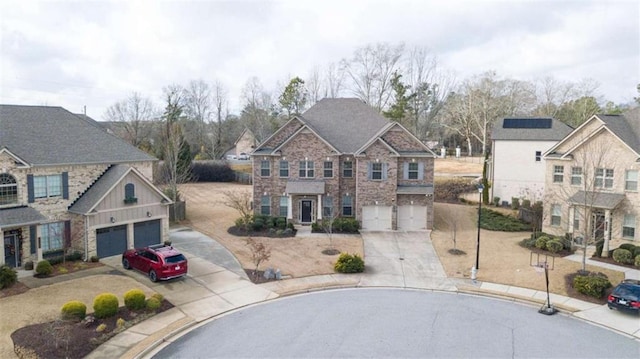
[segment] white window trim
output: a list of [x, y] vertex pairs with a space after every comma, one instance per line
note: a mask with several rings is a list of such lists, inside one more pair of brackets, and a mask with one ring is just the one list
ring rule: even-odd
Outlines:
[[558, 165], [554, 165], [553, 170], [553, 183], [563, 183], [564, 179], [564, 166]]
[[[633, 192], [637, 192], [638, 190], [638, 184], [640, 177], [640, 171], [634, 170], [626, 170], [625, 173], [625, 191]], [[631, 173], [635, 173], [635, 180], [629, 180], [629, 174]], [[629, 184], [631, 183], [635, 183], [635, 189], [629, 189]]]
[[313, 161], [308, 160], [304, 160], [299, 162], [300, 166], [299, 171], [299, 178], [315, 178], [314, 163]]

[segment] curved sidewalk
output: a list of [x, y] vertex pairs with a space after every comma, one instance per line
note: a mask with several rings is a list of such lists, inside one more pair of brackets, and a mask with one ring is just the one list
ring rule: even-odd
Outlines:
[[[382, 233], [364, 233], [367, 272], [359, 274], [331, 274], [274, 281], [258, 285], [254, 284], [234, 270], [230, 270], [184, 250], [189, 260], [190, 271], [188, 276], [182, 280], [151, 284], [143, 274], [122, 269], [118, 257], [108, 258], [105, 263], [143, 282], [154, 290], [164, 295], [175, 307], [134, 326], [112, 338], [92, 352], [87, 358], [139, 358], [148, 357], [180, 335], [221, 314], [246, 306], [274, 299], [280, 296], [336, 288], [387, 287], [454, 292], [477, 295], [492, 296], [524, 303], [543, 305], [546, 299], [546, 292], [491, 283], [449, 278], [445, 276], [438, 259], [433, 259], [434, 251], [429, 241], [424, 241], [424, 231], [413, 237], [405, 232], [386, 232]], [[606, 305], [594, 304], [559, 295], [551, 294], [552, 305], [564, 313], [611, 329], [640, 340], [640, 321], [635, 317], [607, 309]], [[384, 256], [387, 250], [400, 252], [397, 256]], [[412, 243], [422, 247], [403, 247]], [[379, 238], [385, 238], [388, 243], [380, 242]], [[195, 231], [194, 236], [205, 236]], [[230, 252], [223, 255], [234, 257]]]

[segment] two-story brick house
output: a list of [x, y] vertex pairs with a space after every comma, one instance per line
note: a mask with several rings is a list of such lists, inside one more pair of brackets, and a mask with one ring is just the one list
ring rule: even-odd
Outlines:
[[434, 153], [400, 124], [386, 120], [371, 107], [360, 100], [350, 98], [322, 99], [303, 114], [295, 116], [256, 148], [252, 154], [253, 174], [253, 200], [255, 212], [261, 214], [286, 217], [290, 221], [300, 224], [309, 224], [329, 216], [356, 217], [364, 230], [418, 230], [431, 229], [433, 222], [433, 197]]
[[103, 130], [92, 120], [74, 114], [60, 107], [0, 105], [0, 228], [4, 241], [1, 251], [0, 261], [14, 267], [21, 267], [26, 262], [77, 251], [83, 254], [85, 260], [93, 256], [103, 257], [120, 254], [126, 249], [160, 242], [168, 238], [168, 206], [170, 202], [152, 183], [152, 167], [156, 159]]
[[546, 162], [545, 200], [543, 231], [558, 235], [571, 233], [575, 238], [605, 239], [605, 252], [609, 250], [610, 240], [617, 244], [627, 241], [637, 241], [640, 237], [637, 230], [640, 219], [640, 196], [638, 184], [640, 169], [640, 107], [621, 115], [595, 115], [573, 131], [544, 154]]

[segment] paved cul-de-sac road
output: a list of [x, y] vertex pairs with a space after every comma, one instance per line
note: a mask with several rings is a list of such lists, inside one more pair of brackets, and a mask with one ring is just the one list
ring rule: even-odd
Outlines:
[[308, 357], [336, 358], [353, 357], [491, 358], [640, 358], [640, 341], [562, 314], [551, 316], [539, 314], [536, 307], [502, 300], [461, 294], [400, 289], [368, 289], [331, 290], [287, 297], [244, 308], [217, 318], [173, 341], [156, 354], [154, 358], [273, 357], [303, 358]]

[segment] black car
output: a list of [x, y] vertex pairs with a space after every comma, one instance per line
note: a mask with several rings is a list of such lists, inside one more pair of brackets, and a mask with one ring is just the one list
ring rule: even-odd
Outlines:
[[608, 307], [611, 309], [615, 309], [627, 311], [639, 314], [640, 312], [640, 280], [627, 279], [623, 281], [617, 286], [614, 289], [608, 297]]

